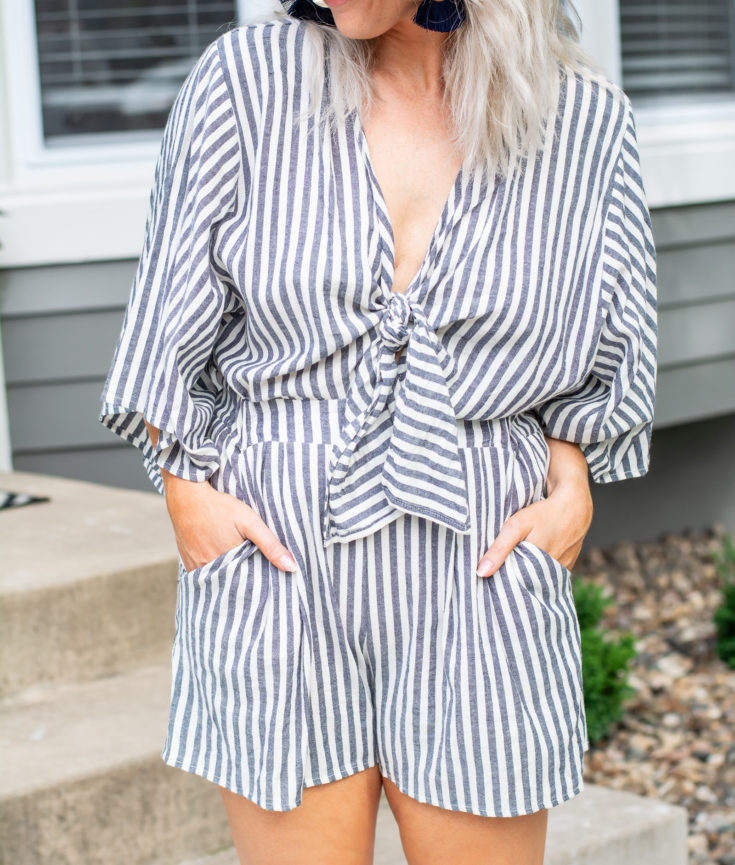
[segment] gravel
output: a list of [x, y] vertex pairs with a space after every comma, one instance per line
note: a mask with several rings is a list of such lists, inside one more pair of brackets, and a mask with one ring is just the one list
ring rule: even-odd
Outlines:
[[612, 728], [607, 739], [591, 745], [585, 761], [585, 779], [591, 783], [653, 797], [685, 807], [689, 815], [689, 865], [735, 865], [735, 673], [716, 654], [713, 614], [721, 599], [721, 578], [711, 558], [712, 551], [721, 551], [725, 530], [718, 525], [704, 532], [661, 536], [656, 542], [620, 543], [610, 548], [585, 550], [574, 566], [574, 574], [602, 586], [615, 600], [602, 617], [606, 627], [633, 631], [638, 652], [628, 680], [637, 693], [626, 704], [623, 719]]

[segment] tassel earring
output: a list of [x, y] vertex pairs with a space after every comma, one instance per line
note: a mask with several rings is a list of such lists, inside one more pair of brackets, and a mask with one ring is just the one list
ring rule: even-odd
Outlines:
[[447, 32], [458, 28], [465, 21], [465, 13], [463, 0], [422, 0], [414, 16], [413, 21], [420, 26], [426, 29], [443, 32]]

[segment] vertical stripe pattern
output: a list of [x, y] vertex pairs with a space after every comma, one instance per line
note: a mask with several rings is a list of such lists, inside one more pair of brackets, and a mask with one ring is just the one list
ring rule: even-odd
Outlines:
[[[303, 789], [376, 765], [407, 794], [423, 802], [483, 815], [512, 816], [554, 806], [583, 790], [583, 755], [588, 746], [583, 699], [580, 637], [569, 570], [533, 542], [522, 541], [492, 578], [476, 577], [476, 564], [510, 514], [544, 497], [549, 454], [545, 435], [580, 443], [596, 483], [643, 475], [648, 469], [656, 376], [656, 261], [630, 100], [615, 84], [561, 68], [560, 97], [551, 144], [492, 183], [463, 167], [456, 177], [420, 267], [405, 292], [394, 292], [394, 235], [359, 117], [354, 111], [332, 135], [297, 117], [306, 104], [305, 65], [314, 61], [304, 21], [278, 16], [224, 33], [205, 50], [178, 93], [164, 130], [138, 268], [101, 400], [100, 422], [139, 450], [152, 483], [163, 494], [162, 469], [233, 495], [255, 509], [297, 558], [296, 573], [277, 570], [250, 539], [190, 572], [179, 566], [170, 717], [162, 757], [167, 763], [208, 778], [274, 811], [298, 807]], [[153, 448], [143, 419], [162, 430]]]

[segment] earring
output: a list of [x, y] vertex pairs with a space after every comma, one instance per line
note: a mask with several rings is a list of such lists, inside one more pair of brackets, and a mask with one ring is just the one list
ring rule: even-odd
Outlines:
[[413, 21], [423, 28], [436, 31], [447, 32], [458, 28], [465, 20], [464, 0], [422, 0], [414, 16]]
[[336, 27], [332, 13], [328, 6], [321, 0], [298, 0], [281, 0], [282, 4], [286, 9], [287, 13], [293, 17], [305, 20], [309, 20], [321, 24]]

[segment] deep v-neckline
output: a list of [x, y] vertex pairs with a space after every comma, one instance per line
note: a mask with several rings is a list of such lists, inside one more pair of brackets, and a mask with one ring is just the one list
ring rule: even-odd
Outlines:
[[[353, 111], [358, 148], [361, 152], [370, 180], [373, 200], [382, 212], [384, 230], [382, 234], [386, 240], [385, 245], [390, 266], [390, 285], [386, 290], [392, 293], [395, 276], [395, 236], [386, 201], [375, 171], [360, 113], [357, 109]], [[430, 237], [429, 243], [419, 267], [405, 289], [401, 293], [407, 296], [420, 283], [429, 264], [439, 238], [449, 218], [451, 210], [455, 204], [461, 190], [465, 172], [464, 161], [459, 169]]]

